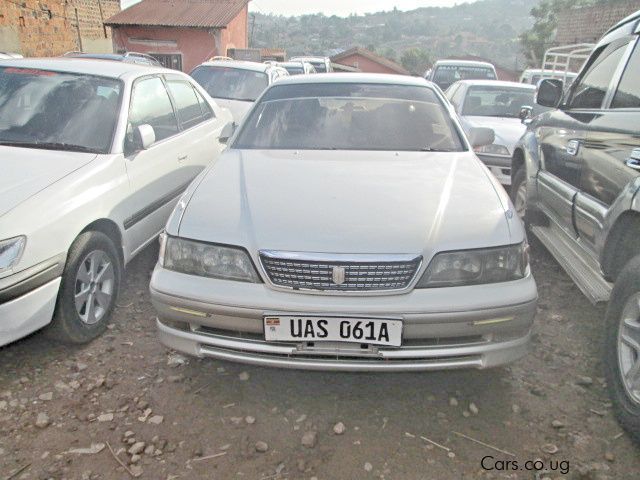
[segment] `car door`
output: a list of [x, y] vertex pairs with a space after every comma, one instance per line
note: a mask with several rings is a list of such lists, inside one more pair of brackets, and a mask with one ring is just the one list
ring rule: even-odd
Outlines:
[[574, 202], [580, 188], [583, 164], [583, 149], [588, 129], [601, 110], [610, 85], [612, 73], [617, 67], [625, 50], [625, 45], [612, 44], [602, 47], [592, 55], [579, 80], [572, 88], [568, 99], [562, 107], [551, 112], [535, 128], [541, 153], [541, 169], [537, 178], [537, 187], [541, 206], [547, 216], [575, 239], [577, 233], [574, 222]]
[[217, 117], [212, 107], [193, 84], [187, 79], [178, 75], [166, 75], [165, 79], [168, 90], [175, 106], [179, 123], [182, 149], [178, 158], [177, 185], [185, 185], [189, 183], [206, 167], [212, 162], [216, 160], [226, 146], [220, 143], [219, 139], [225, 120]]
[[[126, 217], [124, 223], [126, 238], [130, 251], [134, 254], [151, 240], [162, 230], [173, 207], [179, 196], [188, 186], [187, 180], [177, 173], [179, 169], [179, 158], [183, 157], [187, 149], [180, 131], [174, 107], [161, 75], [140, 77], [133, 83], [124, 149], [131, 193], [126, 202]], [[155, 133], [155, 142], [148, 149], [142, 149], [136, 140], [135, 130], [142, 125], [150, 125]]]
[[614, 74], [609, 94], [604, 102], [603, 108], [594, 113], [593, 118], [589, 123], [585, 141], [582, 147], [583, 168], [581, 180], [581, 188], [576, 198], [575, 207], [575, 221], [580, 238], [592, 254], [597, 258], [598, 242], [604, 235], [605, 217], [625, 188], [640, 175], [640, 47], [636, 34], [619, 40], [624, 53]]

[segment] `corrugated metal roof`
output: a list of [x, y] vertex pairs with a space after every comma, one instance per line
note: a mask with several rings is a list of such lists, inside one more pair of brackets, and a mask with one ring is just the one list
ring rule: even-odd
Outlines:
[[250, 0], [142, 0], [142, 1], [114, 15], [104, 23], [108, 26], [130, 25], [153, 26], [189, 27], [212, 28], [224, 28], [238, 15]]

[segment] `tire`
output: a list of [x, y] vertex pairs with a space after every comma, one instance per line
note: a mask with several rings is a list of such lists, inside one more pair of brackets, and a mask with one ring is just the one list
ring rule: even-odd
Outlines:
[[53, 320], [48, 329], [49, 336], [65, 343], [84, 344], [104, 333], [116, 303], [120, 284], [122, 267], [116, 246], [110, 238], [101, 232], [91, 231], [79, 235], [70, 248], [62, 279]]
[[542, 213], [528, 208], [526, 202], [526, 170], [524, 166], [521, 166], [514, 175], [510, 191], [510, 197], [516, 211], [516, 213], [526, 225], [543, 225], [546, 223], [546, 219]]
[[[605, 376], [615, 415], [621, 425], [636, 442], [640, 442], [640, 373], [634, 374], [635, 382], [625, 381], [623, 377], [625, 371], [629, 372], [633, 365], [640, 366], [640, 255], [630, 260], [617, 278], [606, 313], [605, 326], [604, 364]], [[636, 349], [620, 339], [623, 333], [625, 337], [636, 339]]]

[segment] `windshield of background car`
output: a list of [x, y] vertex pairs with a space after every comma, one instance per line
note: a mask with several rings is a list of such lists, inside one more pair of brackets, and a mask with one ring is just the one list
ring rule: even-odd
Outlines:
[[120, 81], [96, 76], [26, 68], [0, 67], [0, 143], [31, 147], [107, 153], [110, 148], [114, 131], [117, 121], [122, 87]]
[[451, 84], [460, 80], [477, 80], [484, 79], [495, 80], [496, 76], [493, 70], [487, 67], [479, 67], [455, 65], [442, 65], [437, 67], [434, 73], [433, 81], [442, 88], [448, 88]]
[[246, 120], [233, 147], [243, 149], [357, 150], [390, 151], [461, 151], [465, 148], [447, 111], [433, 90], [426, 87], [401, 85], [324, 83], [275, 86], [268, 90]]
[[502, 117], [519, 118], [520, 111], [523, 106], [530, 106], [534, 108], [534, 115], [540, 114], [547, 109], [536, 104], [534, 100], [535, 90], [513, 87], [483, 86], [473, 86], [468, 89], [465, 98], [461, 115], [476, 116]]
[[327, 72], [327, 68], [325, 62], [308, 62], [311, 63], [313, 65], [316, 70], [316, 73], [325, 73]]
[[285, 66], [284, 68], [287, 70], [290, 75], [297, 75], [304, 74], [304, 70], [302, 66]]
[[190, 75], [214, 98], [254, 102], [262, 93], [268, 85], [268, 78], [266, 73], [244, 69], [230, 67], [210, 66], [198, 66]]

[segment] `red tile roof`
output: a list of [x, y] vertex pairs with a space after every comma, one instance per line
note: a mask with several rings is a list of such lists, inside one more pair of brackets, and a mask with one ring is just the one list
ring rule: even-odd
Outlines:
[[331, 62], [339, 64], [341, 60], [353, 55], [360, 55], [388, 68], [400, 74], [408, 75], [409, 73], [406, 69], [399, 64], [389, 59], [376, 54], [375, 53], [360, 47], [354, 47], [331, 57]]
[[590, 7], [574, 8], [562, 11], [557, 16], [558, 27], [555, 40], [555, 45], [564, 45], [580, 43], [595, 43], [613, 26], [621, 20], [639, 10], [640, 10], [640, 0], [630, 0], [626, 2], [618, 2], [610, 4], [600, 4]]
[[142, 1], [114, 15], [104, 23], [108, 26], [120, 26], [125, 25], [148, 26], [190, 27], [211, 28], [224, 28], [243, 10], [250, 0], [142, 0]]

